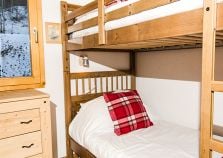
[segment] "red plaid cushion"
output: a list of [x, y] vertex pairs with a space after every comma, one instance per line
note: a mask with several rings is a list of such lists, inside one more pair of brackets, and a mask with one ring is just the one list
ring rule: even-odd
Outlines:
[[133, 90], [133, 91], [117, 93], [107, 92], [109, 93], [104, 93], [104, 98], [108, 106], [108, 109], [112, 120], [114, 124], [114, 132], [118, 135], [120, 135], [125, 134], [138, 129], [145, 128], [146, 128], [153, 125], [148, 116], [145, 108], [139, 95], [136, 90]]

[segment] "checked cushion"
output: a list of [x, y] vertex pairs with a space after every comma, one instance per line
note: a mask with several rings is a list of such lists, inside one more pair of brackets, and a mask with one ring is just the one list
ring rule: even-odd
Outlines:
[[125, 134], [138, 129], [145, 128], [152, 126], [153, 124], [148, 115], [140, 97], [137, 91], [136, 90], [132, 90], [132, 91], [116, 93], [111, 92], [105, 93], [103, 95], [108, 107], [109, 112], [112, 120], [114, 124], [114, 132], [118, 135], [120, 135]]

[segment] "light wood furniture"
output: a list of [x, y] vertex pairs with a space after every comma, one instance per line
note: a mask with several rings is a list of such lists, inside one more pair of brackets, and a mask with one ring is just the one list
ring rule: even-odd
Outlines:
[[[108, 31], [105, 30], [104, 24], [107, 22], [135, 14], [164, 5], [175, 2], [177, 0], [141, 0], [130, 5], [111, 12], [106, 14], [104, 11], [104, 4], [108, 3], [112, 0], [96, 0], [84, 6], [72, 5], [61, 1], [62, 25], [63, 54], [64, 68], [65, 90], [66, 120], [67, 130], [72, 117], [71, 113], [72, 101], [77, 100], [71, 96], [71, 86], [70, 82], [72, 78], [69, 65], [69, 53], [82, 50], [113, 51], [131, 52], [130, 55], [135, 52], [161, 50], [192, 48], [202, 47], [203, 49], [202, 66], [201, 113], [200, 155], [200, 158], [211, 158], [212, 152], [213, 150], [223, 154], [223, 142], [213, 139], [213, 129], [217, 129], [213, 124], [213, 100], [214, 92], [223, 92], [223, 81], [217, 81], [214, 79], [215, 51], [215, 46], [223, 46], [223, 3], [217, 3], [216, 0], [204, 0], [204, 7], [201, 9], [197, 9], [160, 18]], [[68, 37], [71, 33], [89, 28], [95, 26], [99, 26], [99, 33], [82, 37], [82, 43], [70, 43]], [[84, 14], [98, 8], [98, 17], [90, 19], [81, 23], [75, 24], [76, 17]], [[69, 138], [68, 133], [67, 135], [68, 157], [71, 157]], [[135, 66], [134, 58], [130, 58], [131, 64], [131, 68]], [[80, 149], [75, 142], [71, 142], [74, 148]], [[134, 71], [131, 71], [134, 76]]]
[[32, 72], [32, 76], [28, 77], [20, 77], [4, 78], [0, 78], [0, 91], [11, 90], [21, 89], [34, 88], [39, 88], [44, 86], [45, 84], [44, 64], [43, 43], [42, 19], [42, 8], [41, 0], [27, 0], [29, 17], [30, 39], [31, 60]]
[[34, 158], [52, 158], [52, 145], [51, 124], [50, 105], [49, 96], [41, 92], [34, 90], [20, 90], [16, 91], [10, 91], [0, 92], [0, 158], [23, 158], [27, 157]]

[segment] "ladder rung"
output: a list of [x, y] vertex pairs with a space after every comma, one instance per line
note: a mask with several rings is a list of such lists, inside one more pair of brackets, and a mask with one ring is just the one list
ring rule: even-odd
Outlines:
[[217, 92], [223, 92], [223, 81], [212, 81], [212, 91]]
[[211, 140], [210, 143], [210, 149], [217, 152], [222, 153], [223, 153], [223, 142], [216, 140]]

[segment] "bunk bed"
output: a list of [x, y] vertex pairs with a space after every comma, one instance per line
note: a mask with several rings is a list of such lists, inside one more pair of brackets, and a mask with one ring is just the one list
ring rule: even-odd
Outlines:
[[[209, 158], [211, 151], [216, 151], [223, 154], [223, 143], [212, 138], [212, 131], [213, 127], [212, 122], [213, 96], [213, 92], [223, 92], [223, 82], [214, 80], [214, 62], [215, 46], [223, 46], [223, 1], [204, 0], [197, 0], [201, 1], [195, 5], [181, 10], [167, 11], [166, 14], [156, 17], [149, 17], [153, 12], [157, 12], [161, 9], [168, 10], [174, 6], [182, 5], [183, 0], [131, 0], [123, 2], [121, 7], [111, 6], [107, 5], [115, 2], [112, 0], [96, 0], [84, 6], [69, 4], [65, 2], [61, 2], [62, 35], [63, 45], [64, 76], [65, 90], [65, 100], [67, 139], [67, 145], [68, 157], [73, 157], [73, 150], [78, 156], [86, 158], [95, 156], [82, 146], [70, 138], [68, 130], [72, 119], [80, 109], [80, 103], [88, 101], [102, 95], [103, 90], [86, 93], [79, 95], [79, 87], [85, 88], [85, 81], [87, 78], [90, 89], [92, 83], [91, 79], [94, 78], [94, 85], [97, 90], [97, 78], [100, 78], [101, 88], [103, 83], [102, 78], [106, 78], [106, 92], [115, 90], [108, 88], [108, 78], [111, 78], [112, 88], [114, 83], [112, 78], [121, 76], [122, 89], [124, 89], [123, 80], [128, 75], [131, 79], [131, 84], [130, 89], [135, 89], [135, 63], [134, 52], [161, 50], [203, 47], [202, 68], [201, 114], [200, 151], [200, 157], [205, 158]], [[83, 73], [70, 73], [69, 54], [74, 52], [83, 50], [112, 51], [118, 51], [129, 52], [130, 56], [130, 70], [126, 71]], [[76, 87], [76, 96], [71, 96], [71, 81], [75, 79]], [[147, 17], [137, 21], [135, 18], [140, 16]], [[125, 23], [122, 25], [116, 26], [118, 23]], [[79, 85], [79, 80], [82, 80], [82, 85]], [[128, 18], [131, 19], [129, 23], [126, 22]], [[204, 1], [204, 7], [201, 5]]]

